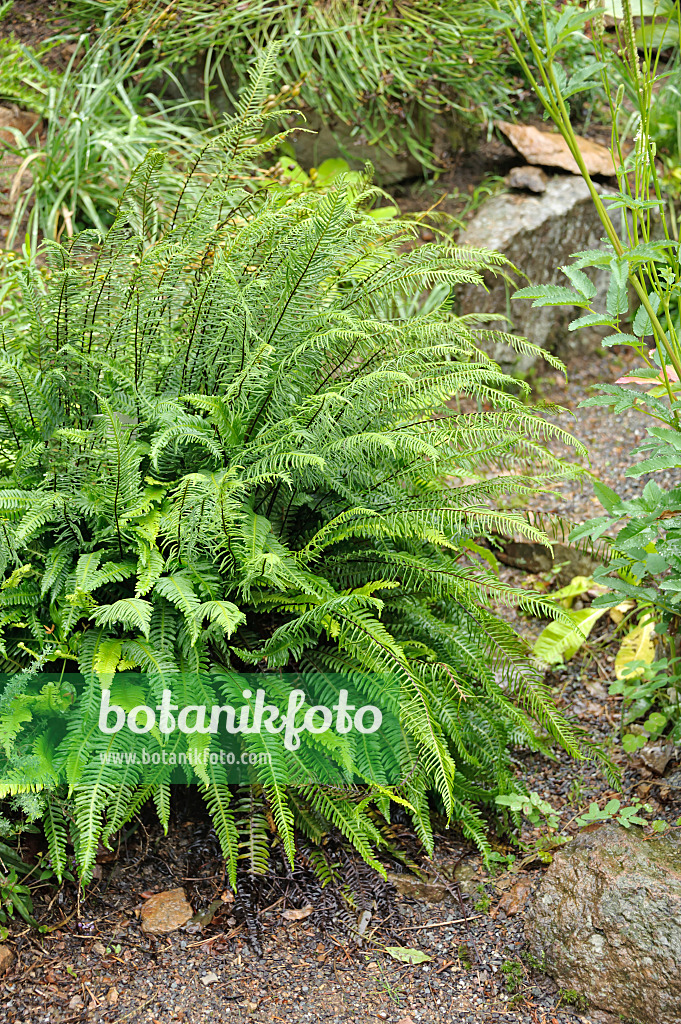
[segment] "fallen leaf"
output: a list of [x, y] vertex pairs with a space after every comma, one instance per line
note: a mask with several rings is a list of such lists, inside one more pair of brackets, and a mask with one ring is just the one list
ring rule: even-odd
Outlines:
[[386, 952], [393, 958], [401, 962], [409, 964], [417, 964], [430, 961], [433, 958], [420, 949], [397, 946], [395, 947], [386, 947]]
[[314, 907], [309, 905], [301, 909], [295, 909], [287, 910], [282, 913], [282, 918], [287, 921], [298, 921], [303, 920], [310, 916], [314, 911]]
[[533, 884], [533, 880], [527, 876], [519, 876], [516, 881], [515, 884], [504, 893], [497, 906], [497, 911], [502, 910], [508, 918], [514, 916], [519, 913], [531, 891]]
[[643, 671], [641, 667], [628, 671], [629, 665], [635, 661], [651, 664], [655, 657], [655, 622], [649, 621], [636, 627], [624, 638], [615, 659], [615, 675], [617, 679], [626, 679], [630, 681], [642, 675]]

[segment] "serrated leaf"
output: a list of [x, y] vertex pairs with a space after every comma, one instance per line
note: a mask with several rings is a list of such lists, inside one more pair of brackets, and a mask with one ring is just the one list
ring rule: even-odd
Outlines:
[[[636, 314], [633, 323], [633, 332], [639, 339], [653, 334], [652, 324], [648, 313], [642, 304]], [[660, 297], [657, 293], [651, 292], [648, 297], [651, 307], [656, 314], [660, 304]]]
[[597, 287], [583, 271], [573, 266], [564, 266], [560, 268], [564, 275], [567, 276], [571, 283], [587, 300], [590, 300], [596, 295]]
[[606, 306], [608, 314], [613, 317], [626, 313], [628, 309], [628, 299], [627, 295], [628, 283], [628, 266], [625, 260], [615, 258], [610, 263], [611, 277], [606, 300]]
[[566, 287], [554, 285], [538, 285], [517, 290], [512, 296], [514, 300], [519, 298], [528, 299], [533, 299], [532, 306], [537, 307], [556, 305], [571, 305], [584, 307], [588, 306], [588, 301], [578, 292]]
[[594, 313], [581, 317], [570, 322], [567, 329], [574, 331], [583, 328], [593, 326], [604, 326], [615, 327], [613, 320], [605, 314]]
[[618, 344], [628, 345], [629, 344], [640, 344], [640, 338], [638, 338], [634, 335], [626, 333], [619, 333], [608, 336], [602, 340], [601, 344], [605, 347], [611, 347]]
[[655, 623], [651, 620], [634, 628], [623, 640], [615, 659], [615, 675], [617, 679], [626, 679], [630, 680], [642, 676], [645, 666], [636, 667], [628, 671], [628, 667], [635, 661], [651, 664], [655, 657]]

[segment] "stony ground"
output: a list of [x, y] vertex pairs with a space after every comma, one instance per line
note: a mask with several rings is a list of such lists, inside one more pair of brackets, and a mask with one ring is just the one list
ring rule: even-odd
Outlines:
[[[83, 894], [70, 882], [58, 891], [45, 885], [34, 890], [36, 913], [46, 933], [15, 925], [8, 943], [15, 961], [0, 982], [0, 1024], [84, 1024], [88, 1022], [155, 1024], [210, 1021], [357, 1024], [379, 1021], [407, 1024], [565, 1024], [592, 1019], [531, 962], [525, 953], [524, 910], [544, 871], [536, 852], [547, 831], [525, 829], [520, 849], [495, 839], [495, 847], [510, 860], [494, 877], [483, 870], [479, 856], [454, 833], [441, 834], [432, 864], [411, 849], [426, 883], [389, 862], [391, 883], [381, 886], [380, 912], [376, 906], [360, 946], [351, 936], [347, 920], [334, 920], [324, 907], [304, 898], [304, 886], [286, 874], [272, 879], [273, 899], [263, 889], [249, 907], [230, 900], [215, 842], [202, 818], [185, 807], [176, 817], [167, 839], [146, 819], [122, 844], [115, 859], [100, 857], [99, 876]], [[603, 618], [582, 654], [547, 678], [558, 704], [574, 715], [604, 745], [623, 772], [623, 801], [647, 800], [653, 816], [675, 821], [681, 813], [681, 792], [671, 784], [677, 762], [625, 756], [617, 742], [620, 698], [607, 696], [617, 644], [611, 622]], [[613, 421], [599, 409], [579, 410], [578, 405], [593, 384], [612, 381], [631, 366], [627, 353], [615, 351], [570, 367], [568, 383], [558, 376], [537, 374], [538, 394], [565, 407], [557, 420], [589, 447], [592, 472], [628, 497], [642, 485], [623, 473], [635, 460], [629, 453], [645, 432], [645, 416], [632, 410]], [[593, 764], [576, 765], [567, 758], [517, 752], [517, 773], [559, 811], [566, 836], [577, 830], [573, 819], [595, 799], [601, 802], [616, 794]], [[183, 887], [195, 912], [210, 915], [166, 936], [147, 936], [141, 929], [140, 911], [152, 894]], [[482, 178], [507, 172], [510, 150], [494, 141], [474, 165], [455, 169], [439, 187], [453, 194], [440, 208], [455, 217], [463, 212], [462, 194], [474, 195]], [[569, 482], [536, 503], [578, 523], [599, 513], [588, 478], [581, 490]], [[23, 41], [34, 42], [55, 29], [43, 32], [48, 0], [16, 0], [10, 27]], [[421, 210], [435, 198], [414, 188], [397, 198], [405, 212]], [[401, 963], [385, 951], [398, 945], [419, 950], [430, 959], [416, 965]], [[506, 575], [522, 585], [546, 583], [509, 568]], [[519, 619], [516, 624], [525, 633], [537, 634], [543, 624]], [[8, 162], [2, 169], [8, 182], [16, 170]]]
[[[300, 871], [293, 875], [275, 862], [273, 876], [248, 900], [234, 900], [227, 888], [216, 839], [190, 799], [178, 797], [178, 810], [168, 838], [146, 817], [113, 856], [102, 851], [97, 878], [81, 896], [70, 882], [59, 891], [44, 886], [35, 891], [36, 915], [50, 929], [47, 935], [16, 926], [9, 942], [17, 960], [0, 983], [0, 1024], [84, 1024], [90, 1022], [157, 1024], [210, 1021], [360, 1024], [379, 1020], [402, 1024], [558, 1024], [593, 1023], [589, 1011], [569, 1003], [575, 994], [561, 992], [525, 953], [524, 911], [545, 870], [536, 852], [547, 837], [546, 828], [525, 828], [520, 849], [493, 836], [494, 848], [509, 860], [492, 876], [484, 870], [479, 856], [454, 832], [441, 832], [434, 862], [422, 856], [406, 823], [396, 826], [396, 839], [422, 872], [422, 880], [395, 862], [387, 861], [389, 883], [365, 876], [355, 883], [372, 914], [361, 945], [352, 937], [353, 919], [331, 914], [318, 893], [307, 895]], [[604, 801], [616, 795], [626, 804], [638, 798], [651, 804], [651, 816], [675, 822], [681, 813], [681, 791], [675, 788], [677, 761], [625, 755], [616, 741], [620, 700], [606, 693], [616, 646], [612, 626], [602, 619], [584, 654], [546, 677], [558, 704], [575, 716], [608, 751], [623, 773], [622, 791], [615, 794], [595, 765], [518, 751], [515, 758], [519, 776], [558, 810], [564, 835], [576, 834], [575, 816], [593, 800]], [[140, 913], [152, 894], [183, 887], [197, 917], [185, 928], [164, 936], [146, 935], [141, 928]], [[397, 946], [419, 950], [430, 959], [416, 965], [401, 963], [385, 950]], [[534, 633], [542, 623], [518, 623]], [[508, 570], [519, 583], [523, 574]]]

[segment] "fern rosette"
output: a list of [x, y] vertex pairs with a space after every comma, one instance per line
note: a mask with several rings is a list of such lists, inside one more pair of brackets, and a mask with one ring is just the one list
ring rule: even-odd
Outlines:
[[8, 681], [0, 701], [1, 793], [42, 791], [53, 862], [61, 872], [69, 838], [87, 879], [97, 851], [151, 797], [167, 826], [174, 765], [102, 754], [209, 750], [217, 740], [208, 733], [103, 732], [98, 723], [103, 688], [126, 713], [141, 704], [157, 708], [166, 689], [178, 707], [249, 703], [243, 689], [259, 676], [284, 705], [295, 687], [331, 708], [344, 687], [357, 702], [390, 710], [390, 726], [371, 735], [304, 732], [298, 750], [288, 750], [280, 733], [243, 733], [243, 750], [268, 753], [238, 787], [220, 762], [184, 760], [183, 779], [201, 786], [234, 879], [240, 856], [255, 870], [264, 870], [269, 829], [293, 857], [296, 830], [317, 841], [333, 826], [373, 863], [395, 803], [406, 808], [427, 848], [432, 844], [431, 806], [488, 850], [482, 806], [515, 787], [507, 749], [514, 742], [536, 743], [536, 722], [576, 757], [589, 752], [580, 731], [557, 712], [522, 639], [493, 609], [501, 602], [554, 616], [556, 605], [500, 581], [480, 537], [511, 532], [546, 539], [524, 515], [500, 509], [503, 494], [528, 495], [567, 469], [542, 446], [553, 426], [532, 410], [478, 344], [487, 331], [453, 314], [449, 293], [428, 313], [400, 316], [397, 304], [437, 285], [475, 281], [502, 258], [437, 242], [404, 250], [412, 227], [366, 215], [373, 189], [339, 178], [329, 192], [252, 191], [229, 182], [254, 121], [246, 113], [239, 124], [202, 152], [170, 211], [155, 202], [162, 157], [153, 152], [134, 174], [106, 237], [87, 232], [63, 244], [46, 243], [47, 274], [33, 267], [23, 280], [24, 311], [3, 326], [0, 509], [2, 653]]

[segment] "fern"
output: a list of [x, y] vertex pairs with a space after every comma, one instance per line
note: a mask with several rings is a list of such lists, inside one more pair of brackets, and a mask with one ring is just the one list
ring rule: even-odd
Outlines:
[[[22, 319], [3, 323], [0, 512], [2, 668], [10, 678], [0, 703], [1, 795], [28, 788], [45, 790], [51, 801], [45, 825], [56, 871], [62, 874], [67, 831], [86, 879], [97, 851], [150, 798], [167, 827], [171, 782], [198, 782], [215, 823], [233, 884], [241, 858], [253, 873], [265, 870], [271, 832], [292, 861], [298, 832], [317, 842], [334, 827], [374, 866], [392, 804], [405, 806], [424, 845], [431, 848], [430, 797], [485, 851], [489, 849], [479, 808], [515, 786], [507, 747], [519, 736], [535, 747], [538, 722], [574, 757], [594, 756], [581, 732], [556, 711], [521, 637], [489, 610], [493, 600], [559, 616], [560, 611], [537, 595], [508, 587], [478, 561], [476, 537], [509, 531], [550, 542], [531, 518], [498, 507], [504, 493], [526, 496], [571, 470], [543, 446], [547, 436], [567, 436], [531, 410], [476, 343], [490, 333], [454, 316], [447, 296], [424, 316], [395, 317], [395, 297], [411, 299], [436, 282], [474, 281], [501, 258], [437, 243], [404, 253], [409, 225], [383, 225], [363, 212], [373, 189], [337, 178], [330, 192], [250, 191], [233, 179], [258, 120], [246, 100], [238, 122], [198, 155], [167, 216], [154, 204], [161, 157], [154, 153], [133, 174], [108, 235], [85, 233], [65, 244], [45, 243], [46, 284], [28, 271]], [[139, 705], [158, 706], [165, 689], [180, 707], [243, 703], [249, 670], [267, 681], [281, 707], [301, 681], [332, 705], [344, 687], [358, 706], [381, 701], [392, 716], [380, 736], [307, 735], [296, 751], [268, 732], [243, 734], [241, 750], [257, 759], [241, 778], [241, 797], [224, 765], [212, 763], [213, 736], [197, 733], [104, 734], [97, 724], [102, 687], [127, 714]], [[449, 405], [453, 394], [490, 406], [490, 412], [455, 412]], [[158, 756], [156, 763], [133, 759], [144, 750]]]

